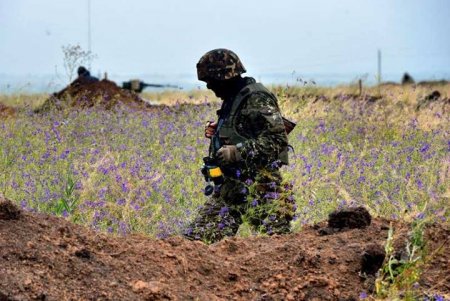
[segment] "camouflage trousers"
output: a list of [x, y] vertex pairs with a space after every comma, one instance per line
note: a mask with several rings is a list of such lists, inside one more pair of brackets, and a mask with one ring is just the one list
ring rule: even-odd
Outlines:
[[290, 186], [281, 184], [281, 176], [278, 170], [269, 172], [263, 172], [257, 176], [255, 180], [242, 181], [238, 179], [226, 177], [219, 190], [215, 192], [199, 210], [196, 217], [187, 229], [184, 236], [193, 240], [201, 240], [208, 243], [214, 243], [228, 236], [234, 236], [243, 222], [247, 222], [256, 231], [267, 234], [281, 234], [290, 232], [290, 224], [295, 212], [295, 202], [293, 198]]

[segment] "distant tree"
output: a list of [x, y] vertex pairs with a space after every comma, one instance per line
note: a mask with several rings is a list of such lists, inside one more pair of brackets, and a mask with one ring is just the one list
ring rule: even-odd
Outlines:
[[86, 65], [90, 66], [91, 63], [96, 56], [92, 52], [83, 50], [80, 45], [70, 45], [70, 44], [66, 46], [62, 46], [64, 56], [63, 61], [64, 59], [64, 68], [70, 83], [73, 79], [77, 68], [82, 65]]

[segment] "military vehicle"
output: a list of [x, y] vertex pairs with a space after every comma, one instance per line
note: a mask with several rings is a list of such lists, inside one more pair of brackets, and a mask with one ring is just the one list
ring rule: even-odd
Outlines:
[[128, 90], [140, 93], [147, 87], [163, 88], [167, 88], [182, 89], [181, 87], [175, 85], [171, 85], [167, 84], [166, 85], [160, 84], [152, 84], [146, 83], [138, 79], [132, 79], [132, 80], [125, 82], [122, 83], [122, 88]]

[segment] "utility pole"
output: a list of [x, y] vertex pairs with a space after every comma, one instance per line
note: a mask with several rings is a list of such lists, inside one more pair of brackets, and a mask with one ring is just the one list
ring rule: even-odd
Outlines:
[[[91, 0], [88, 0], [88, 4], [87, 2], [88, 8], [88, 50], [90, 56], [92, 54], [91, 47]], [[91, 68], [91, 61], [89, 58], [88, 65], [89, 71]]]
[[378, 49], [378, 73], [377, 75], [378, 85], [382, 84], [381, 83], [382, 78], [381, 76], [382, 72], [381, 67], [382, 62], [381, 64], [382, 57], [381, 59], [381, 51], [382, 50]]

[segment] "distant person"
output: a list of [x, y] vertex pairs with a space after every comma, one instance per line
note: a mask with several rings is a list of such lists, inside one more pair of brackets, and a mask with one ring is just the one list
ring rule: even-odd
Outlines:
[[205, 195], [212, 195], [201, 208], [185, 233], [185, 237], [210, 243], [216, 242], [228, 236], [234, 236], [245, 219], [255, 230], [268, 234], [290, 233], [290, 223], [293, 218], [295, 209], [294, 202], [289, 185], [282, 184], [280, 166], [288, 164], [288, 139], [283, 118], [279, 109], [276, 96], [261, 84], [256, 82], [254, 78], [240, 76], [247, 71], [236, 54], [228, 49], [215, 49], [202, 56], [197, 65], [198, 79], [207, 83], [207, 88], [213, 91], [223, 102], [216, 121], [207, 121], [205, 128], [205, 137], [210, 139], [209, 156], [204, 158], [205, 165], [202, 172], [213, 177], [214, 187], [210, 183], [205, 189]]
[[78, 77], [72, 84], [76, 82], [83, 84], [97, 82], [100, 80], [96, 77], [92, 76], [88, 70], [83, 66], [79, 66], [77, 71]]
[[413, 84], [415, 83], [414, 79], [412, 77], [409, 73], [405, 72], [403, 76], [401, 81], [402, 85]]
[[63, 89], [58, 92], [53, 93], [52, 95], [56, 97], [60, 97], [64, 95], [68, 90], [68, 89], [75, 88], [88, 84], [92, 83], [99, 82], [99, 79], [97, 77], [91, 76], [90, 72], [83, 66], [79, 66], [77, 70], [78, 77], [67, 86]]

